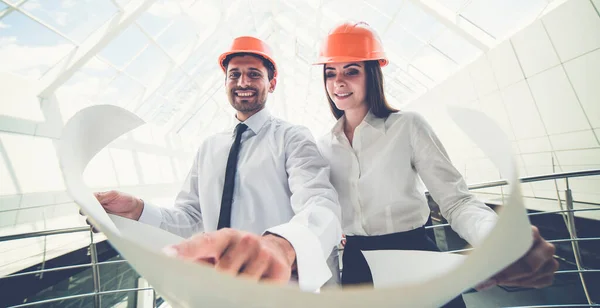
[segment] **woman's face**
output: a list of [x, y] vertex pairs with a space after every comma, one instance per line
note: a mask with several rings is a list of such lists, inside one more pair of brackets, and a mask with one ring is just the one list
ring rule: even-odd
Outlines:
[[345, 63], [337, 63], [325, 64], [325, 81], [327, 93], [338, 109], [345, 111], [356, 109], [363, 109], [366, 105], [366, 81], [365, 66], [364, 62], [347, 62]]

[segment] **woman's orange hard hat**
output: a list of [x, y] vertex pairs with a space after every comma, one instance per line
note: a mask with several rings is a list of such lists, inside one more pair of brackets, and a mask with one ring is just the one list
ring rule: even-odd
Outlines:
[[324, 42], [322, 46], [317, 60], [314, 64], [338, 63], [343, 62], [356, 62], [361, 61], [378, 60], [382, 67], [387, 65], [388, 61], [385, 55], [382, 44], [378, 36], [370, 26], [364, 22], [345, 22], [331, 30]]

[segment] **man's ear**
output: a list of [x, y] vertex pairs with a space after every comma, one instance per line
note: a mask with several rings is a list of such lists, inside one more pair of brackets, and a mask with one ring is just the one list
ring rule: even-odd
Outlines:
[[273, 93], [276, 87], [277, 81], [276, 77], [275, 77], [269, 81], [270, 86], [269, 87], [269, 93]]

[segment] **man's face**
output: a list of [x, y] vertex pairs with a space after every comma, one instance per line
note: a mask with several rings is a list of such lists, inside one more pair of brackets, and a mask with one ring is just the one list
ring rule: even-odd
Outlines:
[[236, 110], [242, 113], [248, 113], [253, 114], [263, 109], [266, 102], [268, 93], [273, 92], [276, 83], [274, 77], [270, 82], [268, 78], [268, 72], [261, 59], [253, 56], [238, 56], [231, 59], [227, 66], [226, 89], [230, 103]]

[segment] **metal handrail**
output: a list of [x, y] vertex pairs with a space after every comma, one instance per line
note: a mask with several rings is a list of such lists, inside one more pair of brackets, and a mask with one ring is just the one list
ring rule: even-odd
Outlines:
[[[600, 207], [596, 208], [580, 209], [565, 210], [549, 211], [540, 212], [530, 213], [526, 214], [529, 216], [532, 216], [548, 214], [554, 214], [561, 213], [576, 212], [595, 211], [599, 211]], [[423, 228], [427, 229], [432, 229], [451, 226], [450, 225], [449, 223], [443, 223], [445, 224], [441, 224], [426, 226]]]
[[145, 291], [154, 290], [150, 286], [145, 288], [135, 288], [127, 289], [113, 290], [96, 292], [67, 296], [38, 301], [12, 306], [6, 307], [9, 308], [27, 307], [30, 306], [44, 304], [59, 301], [73, 299], [110, 294], [116, 293], [129, 292], [141, 291]]
[[566, 239], [561, 239], [551, 240], [547, 240], [547, 242], [552, 243], [570, 242], [589, 241], [600, 240], [600, 237], [594, 237], [590, 238], [584, 238]]
[[[593, 237], [589, 238], [581, 238], [569, 239], [571, 238], [565, 239], [547, 240], [548, 243], [552, 243], [571, 242], [590, 241], [600, 240], [600, 237]], [[445, 251], [442, 252], [446, 253], [457, 253], [469, 251], [474, 250], [474, 248], [464, 248], [464, 249]]]
[[565, 307], [569, 307], [567, 308], [574, 307], [600, 307], [600, 304], [561, 304], [559, 305], [546, 305], [526, 306], [518, 306], [504, 307], [507, 308], [546, 308]]
[[0, 242], [14, 240], [37, 237], [52, 235], [72, 233], [88, 231], [91, 229], [88, 225], [84, 227], [76, 227], [63, 229], [59, 229], [39, 231], [24, 233], [10, 235], [4, 236], [0, 236]]
[[[568, 178], [588, 176], [593, 176], [600, 175], [600, 169], [589, 169], [591, 170], [576, 171], [570, 172], [556, 173], [543, 175], [524, 177], [520, 178], [520, 182], [523, 183], [535, 182], [539, 181], [552, 180]], [[498, 181], [493, 181], [469, 185], [468, 187], [470, 190], [477, 189], [489, 188], [507, 185], [509, 181], [505, 180], [496, 180]]]
[[470, 251], [474, 250], [474, 248], [465, 248], [463, 249], [447, 251], [443, 251], [443, 253], [458, 253]]
[[576, 212], [595, 211], [600, 210], [600, 207], [598, 208], [579, 209], [567, 210], [547, 211], [542, 212], [528, 213], [528, 216], [533, 216], [537, 215], [550, 214], [563, 213], [572, 212]]
[[564, 274], [575, 273], [579, 273], [594, 272], [592, 273], [600, 272], [600, 269], [582, 269], [580, 270], [570, 270], [556, 271], [555, 274]]
[[[85, 263], [87, 264], [82, 264], [50, 268], [41, 270], [29, 271], [21, 273], [11, 274], [6, 276], [0, 277], [0, 280], [3, 279], [22, 276], [51, 272], [65, 270], [75, 269], [80, 268], [91, 267], [94, 263]], [[95, 263], [98, 265], [116, 264], [121, 263], [126, 263], [126, 260], [115, 260], [111, 261], [107, 261]]]

